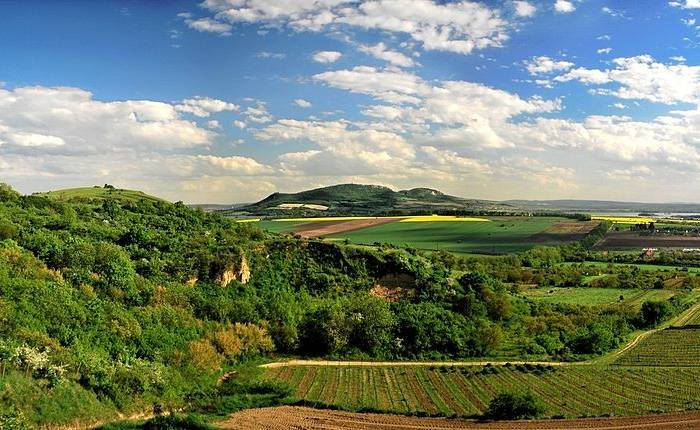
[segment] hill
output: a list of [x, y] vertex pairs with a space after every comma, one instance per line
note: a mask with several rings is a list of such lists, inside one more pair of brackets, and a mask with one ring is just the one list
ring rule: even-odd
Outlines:
[[51, 198], [49, 199], [65, 202], [75, 202], [82, 201], [84, 202], [96, 200], [108, 200], [113, 199], [125, 202], [150, 201], [165, 201], [165, 200], [145, 193], [140, 191], [116, 188], [110, 185], [101, 186], [62, 189], [39, 193], [33, 195]]
[[258, 215], [271, 215], [290, 212], [348, 214], [356, 215], [377, 214], [396, 212], [413, 212], [443, 210], [495, 210], [508, 208], [508, 205], [487, 201], [461, 198], [445, 194], [437, 190], [426, 188], [416, 188], [408, 190], [395, 191], [387, 187], [375, 185], [347, 184], [342, 184], [293, 193], [281, 193], [277, 192], [256, 203], [227, 211], [229, 213], [246, 213]]

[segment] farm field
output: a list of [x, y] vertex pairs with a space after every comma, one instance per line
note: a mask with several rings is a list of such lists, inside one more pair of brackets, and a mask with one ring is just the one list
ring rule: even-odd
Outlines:
[[599, 366], [582, 364], [560, 367], [517, 366], [472, 368], [415, 366], [411, 367], [295, 366], [267, 369], [267, 377], [276, 380], [285, 381], [295, 389], [294, 397], [311, 405], [335, 406], [347, 410], [370, 410], [394, 413], [452, 416], [475, 416], [484, 412], [489, 402], [499, 393], [530, 390], [544, 402], [547, 417], [571, 417], [611, 415], [628, 416], [700, 408], [700, 368]]
[[644, 301], [655, 300], [666, 300], [671, 298], [675, 293], [669, 290], [652, 290], [601, 288], [582, 287], [580, 288], [540, 288], [529, 290], [524, 292], [525, 296], [531, 299], [554, 303], [559, 303], [592, 306], [608, 305], [619, 304], [633, 308], [639, 308]]
[[665, 235], [643, 236], [636, 232], [629, 231], [616, 232], [612, 231], [607, 233], [601, 241], [596, 244], [595, 249], [604, 250], [621, 250], [633, 248], [639, 249], [646, 248], [700, 248], [700, 237], [690, 236], [669, 236]]
[[305, 237], [323, 237], [341, 240], [347, 239], [354, 244], [371, 245], [377, 243], [386, 243], [398, 246], [430, 250], [440, 249], [458, 253], [488, 253], [497, 254], [522, 251], [537, 245], [558, 244], [579, 240], [599, 224], [596, 222], [581, 222], [552, 217], [461, 217], [432, 215], [428, 216], [387, 217], [340, 217], [318, 218], [296, 218], [259, 221], [259, 227], [277, 233], [295, 233]]
[[559, 266], [570, 266], [574, 265], [577, 266], [581, 265], [587, 267], [604, 269], [609, 266], [616, 267], [630, 267], [639, 268], [640, 270], [661, 271], [671, 271], [678, 270], [687, 271], [691, 273], [700, 273], [700, 267], [692, 267], [672, 266], [649, 264], [614, 263], [610, 262], [563, 262], [556, 265]]
[[637, 417], [588, 418], [565, 420], [501, 421], [495, 422], [459, 419], [409, 417], [389, 414], [361, 413], [315, 409], [304, 407], [283, 406], [278, 407], [251, 409], [238, 412], [225, 421], [217, 423], [217, 427], [222, 429], [255, 430], [262, 428], [269, 430], [278, 430], [319, 428], [337, 430], [353, 429], [374, 430], [401, 429], [428, 430], [476, 430], [483, 429], [516, 430], [609, 429], [683, 430], [700, 426], [700, 413], [695, 411]]
[[653, 333], [639, 341], [635, 346], [626, 351], [616, 360], [615, 364], [622, 365], [645, 366], [700, 366], [700, 328], [690, 327], [672, 327]]
[[[523, 251], [543, 242], [531, 237], [547, 230], [563, 220], [559, 218], [530, 217], [491, 217], [491, 222], [401, 222], [391, 223], [346, 233], [337, 234], [332, 237], [347, 239], [352, 243], [361, 244], [386, 243], [398, 246], [430, 250], [439, 249], [459, 253], [505, 253]], [[569, 238], [569, 234], [563, 233], [558, 236], [564, 241]]]

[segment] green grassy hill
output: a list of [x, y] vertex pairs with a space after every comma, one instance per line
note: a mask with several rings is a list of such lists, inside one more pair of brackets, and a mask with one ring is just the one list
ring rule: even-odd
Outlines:
[[259, 202], [237, 209], [238, 212], [246, 212], [254, 214], [269, 215], [282, 212], [287, 213], [290, 209], [282, 209], [279, 205], [290, 204], [321, 205], [328, 207], [327, 211], [304, 208], [294, 210], [315, 213], [326, 212], [337, 214], [370, 214], [385, 213], [395, 211], [404, 211], [409, 212], [439, 210], [467, 210], [506, 209], [511, 207], [494, 202], [468, 199], [447, 195], [437, 190], [425, 188], [417, 188], [408, 190], [394, 191], [387, 187], [375, 185], [347, 184], [342, 184], [293, 193], [274, 193]]
[[38, 193], [34, 194], [63, 202], [71, 202], [114, 199], [125, 202], [150, 201], [166, 201], [163, 199], [149, 195], [140, 191], [121, 189], [108, 186], [105, 187], [97, 186], [92, 187], [71, 188]]

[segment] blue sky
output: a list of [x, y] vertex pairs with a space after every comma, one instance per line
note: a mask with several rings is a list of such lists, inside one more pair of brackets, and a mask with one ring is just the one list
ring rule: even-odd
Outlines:
[[495, 1], [379, 0], [253, 0], [69, 2], [0, 1], [0, 170], [4, 179], [24, 192], [106, 183], [141, 189], [175, 200], [222, 203], [257, 200], [274, 191], [292, 191], [343, 182], [382, 184], [398, 189], [425, 185], [465, 197], [496, 199], [523, 198], [584, 198], [659, 201], [699, 201], [694, 190], [700, 178], [700, 68], [697, 60], [700, 1], [545, 0]]

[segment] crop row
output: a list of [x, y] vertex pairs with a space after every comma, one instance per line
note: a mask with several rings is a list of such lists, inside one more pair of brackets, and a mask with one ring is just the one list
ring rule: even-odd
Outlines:
[[653, 333], [640, 341], [640, 342], [617, 359], [616, 364], [623, 365], [646, 366], [700, 366], [700, 329], [688, 328], [672, 328]]
[[331, 367], [300, 366], [269, 369], [268, 377], [286, 382], [294, 388], [296, 399], [353, 410], [372, 410], [405, 414], [422, 414], [452, 416], [473, 416], [484, 412], [489, 402], [499, 393], [529, 390], [544, 402], [548, 415], [569, 417], [610, 415], [633, 415], [674, 410], [700, 408], [700, 369], [575, 366], [535, 372], [511, 367], [495, 368], [460, 368], [419, 366]]

